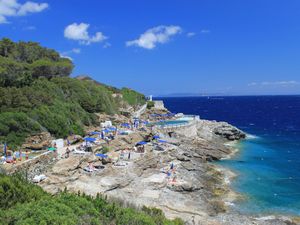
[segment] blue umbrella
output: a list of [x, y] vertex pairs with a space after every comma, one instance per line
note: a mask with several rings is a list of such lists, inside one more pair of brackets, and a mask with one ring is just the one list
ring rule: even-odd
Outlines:
[[122, 127], [126, 127], [130, 128], [130, 124], [126, 123], [121, 124]]
[[98, 135], [102, 133], [99, 132], [91, 132], [90, 135]]
[[159, 139], [158, 138], [158, 142], [163, 143], [167, 143], [167, 141]]
[[157, 135], [153, 136], [154, 139], [158, 139], [161, 138]]
[[96, 140], [96, 138], [86, 137], [88, 138], [84, 138], [85, 141], [90, 142], [95, 142]]
[[116, 131], [118, 129], [114, 127], [110, 127], [110, 128], [107, 129], [111, 131]]
[[135, 145], [146, 145], [148, 143], [144, 141], [140, 141], [142, 142], [139, 142]]
[[98, 156], [96, 157], [107, 158], [108, 158], [108, 156], [104, 154], [99, 153], [94, 155]]

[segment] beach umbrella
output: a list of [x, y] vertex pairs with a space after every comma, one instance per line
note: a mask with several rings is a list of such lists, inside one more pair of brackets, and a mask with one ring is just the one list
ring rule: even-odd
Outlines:
[[144, 141], [140, 141], [142, 142], [139, 142], [135, 145], [146, 145], [148, 143]]
[[56, 148], [52, 147], [51, 147], [47, 149], [49, 150], [47, 151], [56, 151]]
[[98, 135], [102, 133], [99, 132], [91, 132], [90, 135]]
[[96, 140], [96, 138], [87, 137], [83, 139], [87, 142], [95, 142]]
[[104, 154], [99, 153], [94, 155], [98, 156], [96, 157], [107, 158], [108, 158], [108, 156]]
[[167, 143], [167, 141], [160, 139], [158, 139], [158, 142], [163, 143]]
[[124, 123], [120, 125], [123, 127], [125, 127], [130, 128], [130, 124], [128, 123]]
[[153, 136], [154, 139], [158, 139], [161, 138], [157, 135]]

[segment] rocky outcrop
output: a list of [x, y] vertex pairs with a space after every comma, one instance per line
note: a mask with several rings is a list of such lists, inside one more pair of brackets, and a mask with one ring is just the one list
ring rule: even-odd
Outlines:
[[22, 146], [22, 148], [24, 148], [34, 150], [41, 150], [46, 148], [50, 146], [52, 139], [50, 133], [46, 132], [42, 132], [42, 133], [35, 135], [31, 136], [27, 138]]
[[223, 123], [218, 123], [218, 125], [214, 128], [213, 132], [217, 135], [218, 135], [230, 141], [238, 140], [243, 139], [246, 137], [246, 134], [237, 128], [225, 122], [221, 122]]
[[[109, 198], [135, 207], [148, 206], [162, 209], [168, 218], [180, 217], [189, 225], [201, 224], [206, 225], [218, 224], [233, 225], [237, 224], [241, 225], [256, 224], [260, 225], [267, 224], [290, 224], [283, 220], [275, 218], [263, 220], [248, 216], [240, 215], [234, 212], [229, 211], [224, 199], [230, 199], [233, 194], [229, 189], [225, 180], [226, 172], [218, 169], [212, 164], [208, 162], [224, 158], [233, 152], [233, 148], [223, 144], [230, 140], [238, 140], [246, 136], [243, 132], [228, 124], [212, 121], [200, 120], [196, 126], [197, 135], [193, 137], [175, 132], [171, 137], [166, 133], [160, 134], [169, 142], [163, 146], [163, 150], [157, 150], [150, 144], [146, 145], [144, 154], [133, 153], [131, 160], [125, 160], [119, 165], [110, 163], [105, 164], [92, 156], [76, 156], [71, 154], [70, 158], [60, 160], [46, 174], [48, 178], [39, 184], [46, 190], [52, 193], [56, 193], [65, 188], [75, 193], [79, 191], [94, 196], [98, 193], [103, 194]], [[120, 136], [110, 143], [110, 148], [114, 150], [117, 155], [120, 149], [132, 148], [135, 143], [145, 138], [145, 133], [139, 132], [126, 136]], [[103, 169], [90, 173], [83, 170], [91, 162]]]
[[247, 136], [244, 132], [237, 128], [225, 122], [221, 122], [205, 120], [200, 120], [197, 125], [198, 129], [198, 137], [200, 137], [206, 140], [212, 140], [216, 138], [216, 136], [217, 136], [229, 141], [232, 141], [244, 139]]

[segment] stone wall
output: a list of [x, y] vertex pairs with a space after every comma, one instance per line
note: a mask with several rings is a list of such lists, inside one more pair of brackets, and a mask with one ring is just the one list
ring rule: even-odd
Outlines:
[[192, 121], [191, 121], [187, 124], [186, 125], [172, 126], [161, 128], [156, 128], [159, 130], [163, 132], [174, 132], [178, 134], [182, 135], [186, 137], [196, 137], [198, 132], [198, 121], [194, 120]]
[[184, 126], [180, 127], [175, 130], [176, 132], [177, 133], [183, 135], [187, 137], [196, 137], [197, 135], [197, 122], [195, 121], [193, 121], [189, 123], [189, 125]]

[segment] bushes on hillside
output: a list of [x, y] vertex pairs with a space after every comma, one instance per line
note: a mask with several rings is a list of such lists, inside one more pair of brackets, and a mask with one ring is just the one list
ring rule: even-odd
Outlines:
[[95, 113], [102, 113], [111, 114], [118, 113], [119, 106], [123, 103], [120, 99], [111, 97], [114, 92], [122, 92], [125, 101], [133, 106], [144, 103], [144, 96], [132, 90], [125, 88], [121, 91], [115, 88], [100, 84], [90, 79], [84, 80], [80, 80], [68, 77], [72, 71], [73, 67], [73, 63], [69, 60], [61, 57], [56, 51], [41, 47], [38, 43], [32, 42], [13, 42], [5, 37], [0, 42], [0, 142], [7, 142], [11, 148], [21, 144], [28, 135], [41, 131], [48, 131], [53, 135], [57, 137], [64, 137], [72, 133], [83, 135], [84, 130], [84, 126], [94, 125], [97, 122]]
[[178, 219], [174, 220], [167, 220], [161, 210], [157, 209], [144, 207], [141, 211], [131, 208], [122, 207], [118, 204], [109, 202], [99, 195], [95, 198], [84, 195], [77, 195], [65, 192], [52, 196], [43, 191], [40, 187], [30, 184], [19, 177], [11, 177], [0, 175], [0, 221], [4, 224], [64, 224], [68, 225], [87, 224], [91, 224], [146, 225], [183, 225], [182, 221]]
[[147, 109], [150, 109], [154, 107], [155, 105], [153, 101], [148, 101], [147, 104]]
[[145, 96], [135, 91], [128, 88], [125, 88], [121, 89], [121, 94], [123, 95], [123, 99], [129, 103], [129, 104], [133, 106], [145, 104], [146, 100], [145, 101]]
[[0, 88], [0, 141], [5, 141], [14, 146], [21, 144], [25, 137], [29, 134], [33, 134], [38, 131], [45, 130], [58, 137], [68, 136], [71, 132], [83, 135], [83, 127], [97, 123], [95, 112], [103, 112], [109, 114], [117, 113], [117, 105], [111, 95], [110, 91], [89, 81], [81, 81], [70, 78], [54, 78], [50, 80], [46, 79], [38, 79], [33, 82], [32, 85], [19, 88], [14, 87], [4, 88]]

